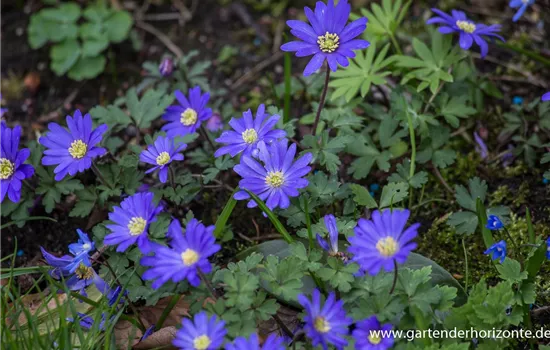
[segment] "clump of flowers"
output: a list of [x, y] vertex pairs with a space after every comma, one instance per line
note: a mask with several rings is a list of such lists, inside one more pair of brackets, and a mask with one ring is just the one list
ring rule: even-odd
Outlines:
[[227, 144], [215, 152], [214, 156], [219, 157], [226, 154], [230, 154], [232, 158], [241, 152], [245, 155], [249, 156], [255, 153], [258, 143], [262, 141], [268, 144], [286, 136], [285, 130], [273, 129], [275, 125], [280, 119], [280, 115], [274, 115], [270, 117], [265, 111], [265, 107], [262, 103], [258, 108], [255, 119], [253, 116], [251, 110], [249, 110], [243, 113], [243, 118], [237, 119], [233, 118], [229, 121], [229, 125], [235, 130], [226, 131], [222, 133], [220, 137], [215, 142]]
[[506, 257], [507, 251], [507, 246], [506, 241], [502, 240], [496, 243], [495, 243], [484, 252], [484, 254], [491, 256], [491, 260], [496, 260], [500, 259], [500, 263], [503, 263]]
[[21, 196], [22, 181], [33, 176], [34, 172], [34, 168], [30, 165], [24, 163], [30, 155], [30, 150], [26, 148], [19, 150], [19, 142], [21, 134], [21, 127], [17, 126], [12, 129], [2, 123], [0, 126], [1, 145], [0, 156], [0, 184], [1, 198], [0, 202], [3, 202], [7, 194], [10, 201], [19, 203]]
[[188, 222], [184, 235], [181, 225], [177, 220], [173, 220], [170, 225], [168, 231], [167, 236], [170, 240], [170, 247], [161, 246], [159, 245], [155, 247], [153, 256], [148, 256], [141, 259], [141, 265], [151, 267], [141, 276], [146, 280], [155, 280], [151, 286], [156, 289], [171, 279], [175, 283], [187, 279], [192, 286], [198, 286], [200, 283], [199, 273], [210, 273], [212, 269], [211, 263], [207, 259], [221, 249], [220, 245], [215, 243], [215, 238], [213, 234], [214, 226], [210, 226], [206, 227], [195, 219], [193, 219]]
[[184, 136], [195, 132], [200, 127], [202, 122], [208, 120], [212, 114], [212, 110], [206, 107], [210, 97], [208, 92], [202, 94], [199, 86], [190, 89], [187, 97], [179, 90], [175, 91], [175, 96], [179, 103], [179, 105], [170, 106], [166, 110], [162, 118], [168, 122], [161, 129], [166, 132], [168, 137]]
[[42, 165], [58, 165], [54, 170], [55, 176], [55, 180], [60, 181], [68, 174], [72, 177], [79, 172], [83, 172], [91, 167], [93, 159], [106, 153], [106, 148], [96, 147], [102, 140], [102, 136], [108, 128], [106, 124], [102, 124], [95, 129], [93, 129], [91, 118], [89, 114], [82, 115], [81, 110], [76, 110], [73, 117], [67, 115], [66, 119], [68, 130], [55, 123], [50, 123], [48, 126], [50, 132], [45, 136], [40, 137], [39, 142], [47, 148], [44, 152], [44, 156], [42, 159]]
[[154, 165], [153, 167], [145, 172], [147, 174], [159, 169], [159, 178], [162, 183], [166, 183], [168, 179], [169, 164], [174, 161], [184, 161], [184, 156], [180, 152], [186, 148], [187, 144], [181, 144], [177, 146], [174, 145], [174, 140], [170, 138], [159, 136], [149, 148], [142, 151], [139, 158], [143, 162]]
[[440, 10], [433, 8], [432, 11], [439, 15], [430, 19], [425, 23], [430, 24], [440, 24], [443, 26], [439, 27], [439, 33], [446, 34], [459, 33], [459, 45], [464, 50], [469, 50], [474, 42], [481, 48], [481, 57], [485, 57], [487, 55], [489, 48], [485, 38], [496, 38], [505, 41], [503, 37], [497, 34], [501, 29], [501, 25], [496, 24], [488, 26], [483, 24], [477, 24], [469, 19], [464, 12], [455, 10], [452, 11], [452, 16]]
[[148, 237], [148, 228], [151, 223], [157, 220], [157, 214], [161, 212], [163, 208], [162, 204], [156, 205], [153, 200], [155, 195], [149, 191], [144, 193], [137, 193], [132, 196], [126, 198], [120, 205], [113, 208], [113, 212], [109, 213], [109, 219], [115, 223], [106, 226], [112, 232], [104, 238], [104, 245], [118, 245], [116, 251], [123, 252], [130, 246], [137, 243], [140, 250], [144, 253], [150, 252], [151, 244]]
[[[296, 145], [292, 144], [289, 148], [287, 139], [283, 139], [267, 146], [263, 141], [258, 143], [258, 154], [259, 162], [251, 157], [243, 155], [241, 163], [235, 166], [234, 170], [243, 178], [239, 183], [240, 188], [248, 190], [257, 195], [261, 199], [266, 201], [266, 206], [272, 210], [278, 207], [284, 209], [289, 207], [290, 203], [289, 197], [295, 197], [299, 195], [298, 189], [305, 188], [308, 184], [308, 180], [303, 178], [311, 169], [308, 165], [312, 159], [312, 153], [307, 153], [295, 161]], [[235, 194], [235, 199], [239, 200], [248, 199], [249, 195], [245, 191], [241, 191]], [[249, 208], [254, 207], [258, 204], [251, 200], [248, 204]]]
[[401, 264], [405, 262], [410, 252], [416, 248], [417, 244], [413, 240], [417, 235], [417, 230], [420, 224], [414, 224], [406, 229], [404, 229], [410, 215], [410, 210], [391, 210], [387, 209], [381, 212], [377, 211], [373, 212], [371, 220], [359, 219], [357, 226], [354, 230], [355, 236], [349, 238], [350, 246], [348, 249], [353, 256], [352, 260], [359, 265], [361, 271], [367, 271], [372, 275], [376, 275], [383, 268], [388, 272], [393, 271], [396, 264]]
[[176, 347], [180, 349], [211, 350], [218, 349], [222, 345], [225, 336], [227, 332], [225, 328], [225, 322], [222, 320], [218, 320], [216, 316], [211, 316], [209, 319], [207, 315], [204, 311], [195, 315], [192, 321], [185, 317], [182, 322], [183, 327], [176, 333], [176, 336], [172, 343]]
[[307, 7], [303, 8], [310, 24], [296, 20], [290, 20], [286, 23], [291, 28], [291, 33], [302, 41], [294, 41], [283, 44], [280, 50], [295, 52], [297, 57], [313, 56], [303, 72], [304, 76], [309, 76], [321, 68], [325, 60], [332, 71], [336, 71], [339, 65], [345, 67], [349, 65], [348, 58], [355, 58], [354, 50], [366, 49], [370, 44], [367, 40], [355, 39], [365, 31], [367, 24], [367, 18], [362, 17], [347, 25], [346, 24], [350, 14], [351, 7], [347, 0], [340, 0], [336, 6], [333, 0], [328, 0], [326, 5], [322, 2], [318, 1], [314, 11]]

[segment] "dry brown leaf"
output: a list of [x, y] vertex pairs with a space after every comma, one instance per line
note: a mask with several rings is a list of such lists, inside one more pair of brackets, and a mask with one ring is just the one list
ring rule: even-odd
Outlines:
[[135, 345], [133, 349], [138, 350], [144, 350], [151, 349], [159, 347], [164, 347], [164, 349], [175, 349], [175, 347], [171, 346], [173, 340], [177, 331], [176, 327], [171, 326], [169, 327], [165, 327], [156, 332], [152, 334], [143, 341]]

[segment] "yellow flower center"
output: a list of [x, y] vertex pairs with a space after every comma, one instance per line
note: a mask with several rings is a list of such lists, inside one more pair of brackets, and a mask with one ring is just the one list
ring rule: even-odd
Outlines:
[[382, 340], [382, 339], [379, 334], [379, 331], [370, 331], [369, 334], [368, 339], [370, 343], [374, 345], [378, 345]]
[[474, 23], [467, 21], [458, 20], [456, 23], [457, 26], [462, 30], [467, 33], [472, 33], [476, 30], [476, 26]]
[[196, 337], [193, 341], [194, 349], [197, 350], [207, 350], [211, 343], [211, 339], [206, 335], [202, 335], [198, 337]]
[[76, 269], [75, 273], [79, 279], [84, 279], [86, 280], [92, 278], [93, 274], [93, 270], [92, 268], [87, 266], [82, 263], [81, 263], [77, 269]]
[[257, 133], [255, 129], [247, 129], [243, 132], [242, 133], [242, 137], [245, 142], [249, 144], [252, 144], [257, 141], [258, 137]]
[[68, 150], [71, 156], [75, 159], [79, 159], [83, 158], [86, 154], [87, 150], [87, 144], [85, 143], [81, 140], [76, 140], [71, 143], [71, 144], [70, 148]]
[[181, 257], [183, 262], [186, 267], [190, 266], [196, 263], [199, 259], [199, 254], [195, 251], [191, 249], [187, 248], [182, 254], [181, 252]]
[[14, 163], [13, 163], [9, 160], [5, 158], [0, 158], [0, 179], [5, 180], [9, 178], [13, 175], [14, 171]]
[[329, 323], [328, 323], [324, 317], [319, 316], [315, 319], [314, 323], [314, 327], [318, 332], [323, 333], [329, 332], [331, 328]]
[[140, 217], [133, 217], [130, 221], [127, 227], [132, 235], [134, 236], [142, 234], [145, 229], [147, 222], [144, 218]]
[[193, 125], [196, 123], [198, 118], [197, 113], [194, 109], [190, 108], [187, 108], [182, 114], [181, 112], [181, 117], [180, 121], [184, 126], [188, 126]]
[[270, 172], [269, 172], [265, 179], [266, 185], [267, 183], [270, 187], [277, 188], [281, 187], [284, 182], [283, 172], [279, 171], [272, 172], [274, 171]]
[[160, 166], [167, 164], [170, 160], [170, 154], [169, 156], [168, 152], [162, 152], [157, 156], [156, 161], [156, 163]]
[[391, 257], [395, 255], [398, 250], [398, 244], [396, 240], [392, 237], [388, 236], [379, 240], [376, 245], [376, 249], [380, 252], [381, 255], [387, 257]]
[[334, 52], [339, 46], [339, 38], [337, 34], [326, 32], [325, 35], [318, 36], [318, 38], [317, 42], [321, 51], [328, 53]]

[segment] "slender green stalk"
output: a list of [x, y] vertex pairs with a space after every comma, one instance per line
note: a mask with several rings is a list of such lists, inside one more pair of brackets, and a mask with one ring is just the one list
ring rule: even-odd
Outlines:
[[35, 217], [30, 217], [23, 219], [16, 220], [8, 222], [0, 226], [0, 229], [3, 229], [8, 227], [19, 222], [33, 221], [38, 220], [48, 220], [53, 222], [57, 222], [58, 221], [54, 219], [49, 217], [41, 216], [33, 216]]
[[216, 148], [213, 143], [207, 131], [204, 126], [205, 125], [201, 125], [200, 128], [201, 133], [202, 131], [203, 136], [208, 142], [212, 149], [213, 152]]
[[174, 307], [176, 306], [179, 301], [181, 297], [182, 296], [177, 294], [172, 296], [169, 303], [163, 311], [160, 317], [155, 325], [154, 330], [160, 330], [162, 327], [165, 321]]
[[465, 289], [466, 293], [468, 293], [469, 279], [469, 270], [468, 257], [464, 236], [462, 239], [462, 245], [464, 254], [465, 266]]
[[512, 243], [514, 247], [515, 251], [516, 249], [516, 254], [519, 254], [520, 252], [519, 246], [513, 238], [508, 230], [504, 225], [503, 228], [508, 238]]
[[91, 166], [92, 170], [98, 177], [102, 183], [104, 185], [111, 189], [113, 189], [112, 188], [109, 182], [107, 182], [105, 178], [99, 169], [93, 161]]
[[403, 53], [397, 40], [394, 33], [390, 31], [387, 32], [390, 34], [390, 38], [394, 47], [396, 51], [399, 55], [403, 55]]
[[526, 208], [526, 218], [528, 229], [529, 239], [529, 243], [532, 244], [536, 244], [535, 235], [534, 229], [532, 224], [532, 220], [529, 208]]
[[533, 51], [519, 47], [509, 43], [505, 43], [498, 41], [497, 40], [497, 45], [511, 50], [524, 55], [537, 61], [547, 66], [550, 66], [550, 59], [548, 59]]
[[311, 227], [311, 219], [309, 213], [308, 202], [308, 198], [305, 196], [303, 197], [304, 201], [304, 209], [306, 220], [307, 231], [308, 233], [309, 244], [308, 255], [309, 253], [313, 247], [314, 242], [313, 239], [313, 235]]
[[213, 299], [217, 300], [218, 296], [217, 295], [216, 290], [209, 279], [206, 276], [200, 269], [197, 269], [197, 271], [200, 277], [206, 285]]
[[[410, 114], [407, 108], [405, 108], [405, 112], [406, 112], [409, 131], [410, 140], [411, 144], [411, 158], [409, 176], [409, 183], [413, 177], [415, 173], [416, 151], [416, 144], [414, 128]], [[409, 201], [409, 210], [412, 206], [413, 198], [413, 187], [409, 185], [410, 186]]]
[[214, 235], [217, 239], [221, 238], [223, 232], [227, 222], [237, 202], [233, 196], [239, 190], [238, 186], [233, 192], [230, 197], [224, 208], [218, 218], [215, 224]]
[[284, 54], [284, 89], [285, 87], [284, 94], [284, 106], [283, 123], [287, 123], [290, 119], [290, 114], [291, 92], [291, 57], [290, 53], [286, 52]]
[[315, 136], [316, 134], [319, 121], [321, 112], [323, 108], [325, 101], [328, 88], [329, 81], [330, 75], [330, 69], [327, 64], [326, 71], [326, 73], [324, 86], [320, 101], [313, 126], [312, 135]]
[[175, 180], [175, 173], [173, 168], [169, 165], [168, 167], [169, 171], [169, 179], [171, 187], [175, 190], [176, 189]]
[[398, 277], [398, 265], [396, 259], [393, 260], [394, 264], [394, 277], [391, 288], [389, 292], [390, 295], [393, 294], [394, 291], [397, 283]]

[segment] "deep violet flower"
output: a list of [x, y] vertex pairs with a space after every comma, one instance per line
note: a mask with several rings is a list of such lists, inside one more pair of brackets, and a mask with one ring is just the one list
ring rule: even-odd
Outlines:
[[367, 24], [367, 18], [362, 17], [347, 25], [346, 24], [350, 14], [351, 7], [347, 0], [340, 0], [336, 6], [333, 0], [329, 0], [326, 4], [318, 0], [314, 11], [308, 7], [304, 8], [305, 14], [310, 24], [296, 20], [290, 20], [286, 23], [291, 29], [291, 33], [302, 41], [294, 41], [283, 44], [280, 50], [295, 52], [297, 57], [313, 56], [303, 72], [304, 76], [309, 76], [318, 70], [326, 60], [331, 70], [336, 72], [338, 65], [345, 67], [349, 65], [348, 59], [356, 57], [353, 50], [365, 49], [371, 44], [365, 40], [355, 39], [365, 31]]
[[502, 240], [496, 243], [495, 243], [484, 252], [484, 254], [489, 255], [490, 255], [492, 260], [496, 260], [500, 259], [500, 263], [503, 263], [506, 257], [507, 251], [507, 246], [506, 241]]
[[170, 247], [160, 246], [155, 247], [154, 251], [154, 255], [141, 258], [141, 265], [151, 267], [143, 274], [142, 278], [146, 280], [155, 280], [152, 285], [155, 290], [171, 279], [175, 283], [187, 279], [192, 286], [198, 286], [200, 282], [198, 273], [199, 269], [202, 273], [210, 273], [212, 269], [211, 264], [207, 258], [219, 251], [221, 247], [215, 243], [215, 238], [213, 234], [214, 229], [213, 225], [206, 227], [195, 219], [191, 219], [187, 224], [185, 234], [183, 233], [182, 228], [178, 220], [173, 220], [169, 226], [167, 236], [170, 241]]
[[92, 121], [89, 114], [82, 115], [80, 111], [76, 110], [73, 117], [67, 115], [66, 120], [68, 127], [68, 131], [56, 123], [49, 123], [48, 127], [50, 131], [46, 136], [40, 137], [39, 142], [47, 148], [44, 152], [44, 156], [42, 159], [42, 165], [58, 165], [54, 170], [55, 175], [55, 180], [60, 181], [68, 174], [72, 176], [79, 172], [83, 172], [91, 167], [93, 159], [106, 153], [106, 148], [96, 147], [97, 144], [101, 142], [103, 133], [107, 130], [108, 126], [103, 124], [92, 130]]
[[142, 151], [140, 155], [140, 161], [154, 165], [151, 169], [148, 169], [145, 173], [150, 173], [160, 168], [159, 174], [159, 178], [162, 183], [166, 183], [168, 179], [169, 165], [172, 161], [184, 161], [184, 156], [180, 152], [186, 148], [187, 144], [181, 144], [177, 146], [174, 145], [174, 139], [161, 136], [160, 135], [148, 149]]
[[523, 15], [529, 6], [533, 5], [535, 2], [535, 0], [511, 0], [509, 6], [512, 8], [519, 8], [516, 13], [513, 17], [513, 21], [515, 22], [519, 20]]
[[186, 350], [214, 350], [220, 348], [227, 332], [225, 328], [225, 322], [219, 319], [214, 315], [208, 318], [206, 312], [202, 311], [194, 316], [193, 321], [185, 317], [182, 321], [183, 327], [177, 332], [172, 344], [179, 349]]
[[317, 232], [316, 237], [318, 243], [322, 249], [328, 252], [333, 255], [338, 254], [338, 231], [335, 217], [331, 214], [324, 216], [324, 222], [326, 227], [328, 231], [328, 238], [329, 238], [328, 242]]
[[311, 301], [303, 294], [298, 295], [298, 300], [305, 310], [305, 315], [304, 319], [305, 323], [304, 330], [306, 334], [312, 341], [313, 346], [321, 345], [325, 350], [328, 349], [328, 344], [332, 344], [337, 349], [342, 349], [349, 343], [345, 338], [348, 334], [348, 328], [352, 322], [351, 318], [347, 317], [344, 309], [342, 300], [336, 301], [335, 293], [331, 292], [322, 306], [321, 303], [321, 294], [317, 288], [313, 292]]
[[416, 248], [417, 244], [412, 241], [417, 235], [417, 230], [420, 224], [414, 224], [406, 229], [404, 229], [410, 214], [410, 210], [391, 210], [387, 209], [381, 212], [379, 211], [374, 211], [371, 220], [359, 219], [358, 224], [354, 230], [355, 236], [349, 238], [350, 246], [347, 250], [354, 255], [352, 260], [360, 266], [360, 271], [368, 271], [371, 275], [375, 275], [380, 271], [382, 267], [388, 272], [393, 271], [395, 262], [401, 264], [405, 262], [410, 252]]
[[383, 350], [390, 349], [393, 345], [394, 339], [390, 332], [393, 326], [389, 323], [381, 325], [376, 316], [372, 316], [357, 323], [352, 335], [355, 340], [355, 348], [359, 350]]
[[278, 139], [286, 136], [285, 130], [273, 129], [280, 118], [279, 115], [270, 116], [266, 113], [264, 104], [260, 104], [256, 113], [256, 117], [254, 119], [250, 109], [243, 113], [243, 118], [237, 119], [233, 118], [229, 121], [229, 125], [235, 130], [226, 131], [222, 133], [220, 137], [215, 140], [219, 143], [225, 143], [226, 145], [218, 149], [215, 153], [215, 157], [219, 157], [226, 154], [230, 154], [232, 158], [241, 152], [245, 155], [251, 156], [256, 149], [258, 142], [263, 141], [268, 144]]
[[550, 101], [550, 92], [548, 92], [544, 94], [541, 99], [543, 101]]
[[459, 33], [459, 45], [464, 50], [469, 50], [474, 42], [481, 48], [481, 57], [485, 57], [488, 52], [488, 45], [485, 38], [497, 38], [503, 41], [505, 41], [503, 37], [497, 34], [500, 30], [501, 26], [497, 24], [488, 26], [483, 24], [477, 24], [467, 18], [466, 14], [464, 12], [455, 10], [452, 11], [452, 16], [438, 9], [432, 8], [432, 11], [439, 15], [430, 19], [425, 23], [430, 24], [443, 24], [439, 29], [439, 33], [446, 34]]
[[171, 75], [173, 71], [174, 67], [174, 63], [172, 58], [170, 57], [165, 57], [161, 62], [159, 66], [159, 72], [162, 76], [167, 77]]
[[206, 128], [211, 132], [216, 132], [222, 129], [223, 129], [223, 121], [220, 115], [218, 114], [213, 114], [211, 118], [209, 118], [206, 124]]
[[10, 201], [15, 203], [20, 201], [21, 195], [22, 181], [31, 177], [34, 173], [34, 169], [31, 165], [23, 164], [30, 155], [30, 150], [26, 148], [19, 150], [19, 143], [21, 132], [21, 127], [17, 126], [12, 129], [2, 123], [0, 126], [1, 139], [0, 160], [0, 184], [1, 198], [0, 202], [3, 202], [7, 194]]
[[165, 120], [169, 122], [162, 127], [162, 130], [166, 132], [168, 137], [184, 136], [195, 132], [197, 128], [199, 128], [202, 122], [210, 118], [212, 114], [212, 110], [210, 108], [206, 108], [210, 95], [209, 93], [201, 94], [201, 90], [199, 86], [189, 89], [189, 97], [187, 98], [180, 90], [176, 90], [174, 94], [180, 105], [169, 106], [166, 110], [163, 116], [164, 121]]
[[[292, 144], [289, 148], [287, 139], [282, 139], [267, 146], [263, 141], [258, 143], [258, 155], [260, 162], [248, 156], [244, 155], [241, 159], [241, 163], [235, 166], [234, 170], [243, 178], [239, 183], [240, 188], [248, 190], [255, 194], [261, 199], [266, 202], [267, 207], [272, 210], [277, 207], [284, 209], [289, 207], [290, 203], [289, 197], [295, 197], [299, 195], [298, 189], [305, 188], [308, 184], [308, 180], [303, 178], [310, 170], [309, 164], [312, 158], [312, 153], [307, 153], [295, 161], [296, 145]], [[240, 200], [248, 199], [249, 195], [244, 191], [239, 191], [234, 196], [235, 199]], [[248, 208], [256, 207], [257, 204], [253, 201], [249, 201]]]
[[115, 223], [105, 226], [112, 232], [104, 238], [104, 245], [118, 245], [116, 252], [124, 252], [128, 247], [137, 242], [139, 249], [144, 253], [148, 253], [151, 248], [151, 244], [148, 238], [148, 229], [150, 224], [155, 221], [158, 213], [162, 211], [163, 205], [155, 205], [153, 199], [155, 195], [150, 192], [137, 193], [132, 196], [125, 198], [120, 205], [113, 208], [113, 212], [109, 213], [109, 219]]
[[262, 346], [259, 345], [259, 339], [257, 334], [252, 334], [248, 340], [244, 337], [237, 337], [232, 344], [226, 344], [225, 349], [228, 350], [284, 350], [285, 346], [283, 345], [284, 339], [273, 334], [272, 334], [267, 338]]

